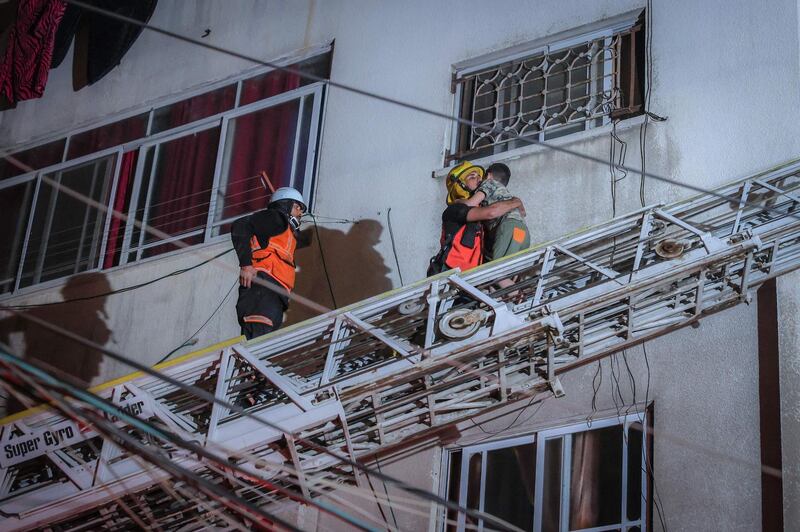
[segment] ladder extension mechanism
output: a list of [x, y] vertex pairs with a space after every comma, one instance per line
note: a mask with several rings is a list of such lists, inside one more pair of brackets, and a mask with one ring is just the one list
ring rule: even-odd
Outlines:
[[[564, 393], [558, 375], [611, 354], [699, 321], [702, 317], [749, 300], [762, 282], [799, 268], [800, 256], [800, 160], [718, 189], [733, 202], [708, 193], [671, 205], [653, 205], [579, 233], [463, 273], [450, 271], [245, 343], [235, 343], [158, 367], [163, 373], [206, 390], [286, 430], [272, 430], [250, 418], [194, 396], [158, 378], [136, 374], [97, 393], [126, 411], [197, 442], [215, 452], [223, 448], [276, 465], [272, 468], [239, 459], [238, 463], [254, 476], [307, 494], [323, 480], [361, 482], [359, 474], [307, 441], [312, 441], [350, 459], [362, 459], [460, 420], [549, 388], [557, 396]], [[168, 474], [141, 461], [98, 433], [89, 421], [77, 423], [49, 409], [37, 409], [0, 421], [0, 527], [7, 530], [59, 524], [59, 531], [91, 522], [96, 530], [128, 518], [117, 506], [115, 496], [135, 496], [150, 517], [168, 529], [177, 511], [163, 500], [165, 482], [175, 484]], [[158, 443], [171, 459], [211, 479], [226, 476], [190, 453]], [[182, 523], [206, 523], [201, 507], [183, 508]], [[248, 500], [267, 505], [275, 494], [254, 485]], [[496, 282], [511, 278], [513, 286], [497, 290]]]

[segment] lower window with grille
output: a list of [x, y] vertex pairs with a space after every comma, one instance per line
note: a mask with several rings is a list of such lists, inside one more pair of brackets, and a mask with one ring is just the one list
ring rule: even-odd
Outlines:
[[[642, 428], [648, 426], [645, 414], [639, 413], [546, 430], [529, 435], [448, 450], [445, 455], [446, 491], [449, 500], [467, 508], [482, 512], [523, 530], [577, 532], [642, 532], [648, 530], [649, 502], [650, 440]], [[451, 510], [440, 516], [440, 530], [453, 531], [498, 529], [498, 524]]]

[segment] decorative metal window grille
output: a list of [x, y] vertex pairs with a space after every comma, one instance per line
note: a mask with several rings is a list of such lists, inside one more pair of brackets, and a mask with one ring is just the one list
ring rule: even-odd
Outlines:
[[[228, 233], [232, 220], [265, 207], [269, 196], [260, 183], [259, 172], [266, 170], [275, 186], [295, 186], [309, 202], [325, 84], [311, 82], [301, 76], [277, 70], [264, 71], [195, 91], [121, 119], [116, 118], [92, 128], [74, 131], [63, 137], [0, 156], [0, 295], [81, 272], [106, 269], [181, 249], [176, 240], [189, 245], [212, 241]], [[329, 74], [331, 56], [328, 51], [293, 64], [293, 68], [324, 78]], [[68, 194], [60, 186], [74, 190], [107, 208], [102, 210]], [[141, 230], [136, 220], [170, 236], [162, 238]], [[127, 222], [106, 214], [108, 209], [128, 215]]]
[[[571, 532], [631, 531], [642, 532], [648, 530], [649, 454], [650, 439], [642, 429], [648, 422], [644, 413], [628, 415], [542, 431], [532, 435], [470, 446], [447, 452], [447, 475], [446, 494], [452, 502], [492, 515], [524, 530]], [[440, 515], [441, 531], [483, 530], [491, 528], [491, 524], [475, 520], [455, 511], [447, 511], [447, 522]]]
[[456, 125], [452, 148], [445, 161], [448, 165], [455, 160], [484, 157], [526, 145], [532, 142], [547, 140], [607, 124], [613, 119], [630, 117], [641, 112], [642, 107], [644, 56], [644, 13], [638, 17], [607, 28], [512, 54], [498, 61], [459, 70], [454, 75], [453, 84], [459, 117], [472, 123]]

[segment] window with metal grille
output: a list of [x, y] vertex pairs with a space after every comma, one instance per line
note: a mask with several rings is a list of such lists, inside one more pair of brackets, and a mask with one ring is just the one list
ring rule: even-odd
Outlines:
[[[541, 431], [536, 434], [469, 446], [447, 452], [444, 470], [448, 473], [445, 492], [449, 500], [462, 506], [488, 514], [526, 531], [596, 532], [615, 531], [643, 532], [650, 529], [648, 522], [650, 439], [643, 431], [649, 420], [644, 412]], [[450, 509], [439, 516], [442, 531], [488, 530], [492, 524]]]
[[453, 142], [446, 158], [445, 165], [457, 160], [485, 157], [534, 143], [605, 125], [611, 121], [641, 114], [644, 89], [645, 47], [644, 12], [617, 17], [599, 28], [564, 35], [546, 43], [541, 42], [509, 50], [455, 69], [451, 90], [456, 94], [456, 113], [464, 121], [454, 126]]

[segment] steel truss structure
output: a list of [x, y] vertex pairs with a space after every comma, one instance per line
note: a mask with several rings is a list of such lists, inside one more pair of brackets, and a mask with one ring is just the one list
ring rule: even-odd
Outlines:
[[[800, 266], [800, 161], [796, 161], [672, 206], [653, 205], [576, 234], [465, 273], [451, 271], [245, 343], [237, 343], [160, 368], [164, 374], [207, 390], [284, 430], [271, 429], [249, 417], [197, 397], [161, 379], [135, 374], [100, 393], [121, 409], [213, 449], [226, 449], [230, 459], [274, 488], [251, 482], [238, 490], [248, 500], [267, 505], [282, 497], [274, 486], [305, 494], [343, 482], [361, 483], [363, 476], [319, 448], [357, 460], [444, 426], [548, 388], [557, 395], [564, 394], [558, 375], [620, 350], [697, 322], [703, 317], [751, 299], [753, 292], [765, 281]], [[91, 423], [80, 423], [48, 410], [42, 410], [4, 420], [0, 433], [0, 506], [5, 530], [47, 525], [54, 530], [97, 529], [134, 527], [131, 512], [165, 530], [190, 529], [215, 518], [196, 504], [182, 504], [167, 492], [177, 483], [98, 433]], [[187, 452], [159, 443], [164, 454], [222, 485], [234, 485], [230, 474]], [[110, 419], [145, 444], [156, 444], [120, 420]], [[495, 288], [501, 279], [514, 280], [510, 288]], [[120, 496], [128, 503], [130, 512], [121, 511]]]

